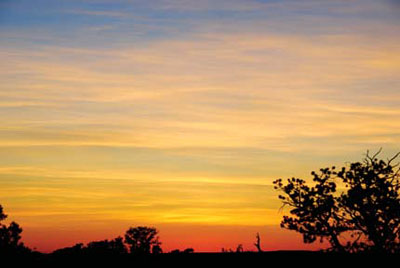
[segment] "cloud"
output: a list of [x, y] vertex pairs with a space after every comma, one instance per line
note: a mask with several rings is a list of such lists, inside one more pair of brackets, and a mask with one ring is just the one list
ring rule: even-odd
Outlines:
[[116, 11], [100, 10], [70, 10], [65, 12], [68, 12], [66, 13], [82, 15], [97, 16], [112, 17], [119, 18], [123, 18], [129, 16], [129, 14], [125, 12]]
[[[139, 146], [154, 147], [184, 147], [201, 146], [258, 147], [277, 150], [302, 150], [307, 147], [317, 150], [320, 146], [317, 142], [314, 147], [308, 139], [312, 137], [343, 141], [351, 147], [351, 137], [371, 136], [370, 141], [383, 139], [376, 137], [391, 136], [385, 140], [395, 143], [398, 129], [395, 119], [399, 112], [396, 103], [396, 79], [400, 62], [397, 56], [396, 40], [391, 38], [384, 42], [375, 43], [370, 37], [359, 35], [325, 35], [314, 37], [268, 33], [259, 35], [251, 34], [197, 35], [192, 39], [155, 41], [145, 46], [139, 45], [128, 48], [94, 50], [47, 46], [34, 51], [12, 49], [3, 51], [4, 57], [8, 59], [8, 66], [3, 68], [3, 89], [12, 88], [24, 93], [22, 98], [7, 90], [2, 91], [4, 112], [10, 114], [10, 127], [15, 121], [29, 123], [30, 127], [15, 130], [9, 129], [3, 132], [3, 144], [42, 145], [46, 144]], [[383, 83], [390, 80], [394, 85], [380, 90], [377, 99], [375, 85], [368, 85], [371, 80]], [[10, 113], [17, 102], [24, 109], [18, 113]], [[333, 142], [331, 150], [335, 150], [337, 144]], [[20, 75], [21, 79], [15, 81], [15, 75]], [[341, 124], [331, 124], [339, 119]]]

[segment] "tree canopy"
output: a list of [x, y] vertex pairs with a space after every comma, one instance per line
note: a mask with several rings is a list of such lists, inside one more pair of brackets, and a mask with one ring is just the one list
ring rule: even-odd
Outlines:
[[284, 183], [282, 179], [274, 181], [275, 189], [282, 190], [284, 194], [279, 196], [284, 205], [291, 207], [290, 216], [284, 216], [281, 223], [281, 227], [296, 231], [302, 234], [305, 243], [312, 243], [318, 239], [322, 241], [326, 239], [330, 242], [332, 251], [350, 252], [369, 251], [390, 253], [399, 251], [400, 247], [400, 180], [398, 164], [393, 163], [400, 153], [389, 159], [385, 160], [377, 158], [381, 151], [371, 156], [368, 152], [362, 162], [354, 162], [338, 170], [334, 167], [323, 168], [318, 172], [312, 172], [313, 180], [312, 185], [299, 178], [290, 178]]
[[132, 227], [127, 230], [125, 236], [125, 242], [129, 245], [131, 253], [136, 254], [148, 254], [152, 252], [152, 250], [156, 253], [160, 253], [161, 249], [159, 240], [158, 236], [158, 232], [157, 228], [140, 226], [134, 228]]

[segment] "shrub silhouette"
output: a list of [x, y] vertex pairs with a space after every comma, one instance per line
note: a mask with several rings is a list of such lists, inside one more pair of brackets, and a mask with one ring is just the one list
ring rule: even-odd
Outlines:
[[58, 249], [52, 252], [52, 255], [58, 257], [62, 257], [75, 258], [79, 256], [82, 256], [84, 253], [85, 248], [83, 243], [78, 243], [71, 247], [66, 247]]
[[118, 237], [114, 239], [109, 241], [110, 240], [95, 241], [88, 243], [85, 249], [89, 254], [96, 255], [122, 255], [127, 253], [127, 250], [123, 242], [123, 238], [122, 237]]
[[[312, 243], [318, 239], [322, 240], [327, 239], [331, 245], [331, 250], [345, 252], [373, 251], [383, 253], [391, 253], [399, 251], [400, 227], [400, 181], [398, 164], [393, 164], [399, 153], [392, 158], [385, 161], [377, 158], [381, 151], [380, 149], [375, 155], [370, 156], [368, 152], [362, 162], [351, 163], [337, 171], [335, 167], [320, 169], [320, 173], [312, 172], [314, 184], [309, 186], [304, 179], [294, 178], [288, 179], [285, 185], [281, 179], [274, 181], [275, 188], [283, 191], [284, 195], [279, 196], [284, 205], [290, 206], [292, 216], [284, 216], [281, 223], [281, 227], [296, 231], [302, 234], [305, 243]], [[337, 187], [345, 187], [340, 192]]]
[[194, 253], [194, 249], [192, 248], [185, 248], [187, 249], [183, 250], [183, 253], [187, 254]]
[[161, 253], [161, 249], [159, 239], [157, 235], [158, 231], [156, 228], [139, 226], [134, 228], [132, 227], [127, 230], [125, 236], [125, 243], [129, 244], [130, 253], [135, 254], [147, 254], [151, 253], [152, 248], [155, 253]]
[[159, 244], [153, 245], [152, 249], [152, 253], [155, 254], [159, 254], [163, 253], [163, 251], [160, 245], [160, 242]]
[[175, 249], [169, 252], [172, 254], [189, 254], [194, 253], [194, 249], [192, 248], [187, 248], [182, 251], [178, 249]]

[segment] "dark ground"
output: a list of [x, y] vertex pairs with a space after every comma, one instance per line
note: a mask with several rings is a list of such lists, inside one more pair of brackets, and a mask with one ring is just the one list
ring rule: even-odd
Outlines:
[[183, 253], [175, 254], [167, 253], [163, 254], [142, 256], [122, 255], [107, 256], [89, 255], [82, 256], [66, 255], [58, 256], [50, 254], [39, 254], [25, 258], [10, 258], [12, 266], [8, 265], [4, 267], [207, 267], [303, 267], [307, 266], [316, 267], [361, 267], [365, 265], [369, 267], [386, 266], [385, 264], [389, 264], [392, 266], [398, 266], [400, 262], [400, 255], [388, 255], [358, 254], [354, 255], [304, 251], [276, 251], [274, 252], [264, 252], [260, 253], [254, 252], [232, 253]]

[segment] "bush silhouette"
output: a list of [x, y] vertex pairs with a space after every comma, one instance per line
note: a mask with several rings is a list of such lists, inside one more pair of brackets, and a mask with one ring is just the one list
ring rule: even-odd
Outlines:
[[[312, 243], [318, 239], [322, 240], [327, 239], [331, 245], [331, 250], [345, 252], [373, 251], [383, 253], [393, 253], [399, 251], [400, 227], [400, 181], [398, 164], [392, 164], [399, 154], [385, 161], [377, 158], [381, 150], [371, 157], [368, 152], [362, 162], [351, 163], [337, 171], [335, 167], [320, 169], [320, 173], [312, 172], [314, 184], [310, 185], [304, 180], [297, 178], [288, 179], [285, 185], [281, 179], [274, 181], [275, 188], [283, 191], [284, 195], [279, 196], [284, 205], [290, 206], [292, 216], [284, 216], [281, 223], [281, 227], [296, 231], [302, 234], [305, 243]], [[338, 187], [345, 188], [338, 191]]]
[[129, 245], [130, 253], [135, 254], [148, 254], [152, 251], [155, 253], [161, 253], [162, 251], [160, 246], [161, 244], [158, 239], [159, 239], [157, 235], [158, 231], [156, 228], [139, 226], [134, 228], [132, 227], [127, 230], [125, 236], [125, 243]]
[[123, 238], [122, 237], [118, 237], [114, 239], [109, 241], [110, 240], [95, 241], [88, 243], [85, 249], [89, 254], [96, 255], [122, 255], [127, 253], [127, 250], [123, 242]]
[[62, 257], [75, 258], [84, 254], [84, 250], [85, 248], [83, 243], [78, 243], [74, 245], [75, 246], [61, 248], [56, 250], [52, 252], [52, 255], [58, 257]]
[[183, 253], [189, 254], [190, 253], [194, 253], [194, 249], [192, 248], [185, 248], [187, 249], [183, 250]]

